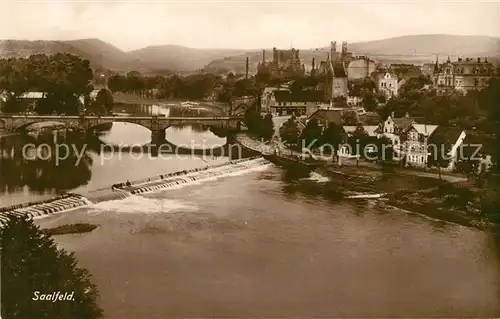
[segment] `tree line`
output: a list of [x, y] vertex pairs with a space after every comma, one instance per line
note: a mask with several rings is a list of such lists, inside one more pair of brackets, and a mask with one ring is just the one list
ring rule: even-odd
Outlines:
[[258, 96], [265, 83], [260, 82], [254, 77], [241, 79], [230, 73], [226, 76], [202, 73], [185, 76], [174, 75], [168, 76], [145, 76], [136, 71], [132, 71], [124, 75], [115, 75], [110, 77], [108, 83], [108, 88], [113, 92], [117, 92], [133, 94], [144, 97], [152, 97], [164, 99], [179, 99], [200, 100], [208, 98], [222, 102], [229, 102], [232, 97], [248, 96]]
[[25, 111], [28, 106], [22, 96], [28, 92], [43, 92], [44, 98], [39, 100], [35, 107], [35, 111], [42, 115], [54, 112], [59, 113], [76, 114], [81, 104], [80, 97], [88, 96], [93, 89], [92, 83], [93, 75], [89, 61], [71, 54], [58, 53], [53, 55], [38, 54], [25, 58], [12, 58], [0, 60], [0, 89], [5, 95], [6, 99], [3, 112], [18, 112]]

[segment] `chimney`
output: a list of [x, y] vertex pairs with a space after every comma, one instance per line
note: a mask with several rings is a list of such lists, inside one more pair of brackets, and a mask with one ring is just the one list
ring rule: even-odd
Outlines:
[[481, 63], [481, 58], [477, 58], [477, 62], [480, 63]]
[[315, 70], [315, 59], [313, 56], [312, 60], [312, 64], [311, 75], [313, 75]]
[[246, 60], [246, 67], [245, 78], [248, 79], [249, 67], [249, 59], [247, 55]]
[[262, 54], [262, 62], [264, 65], [265, 61], [265, 49], [263, 49]]
[[391, 113], [391, 117], [393, 120], [395, 116], [395, 112], [393, 110]]
[[409, 114], [407, 111], [405, 114], [405, 118], [409, 118]]

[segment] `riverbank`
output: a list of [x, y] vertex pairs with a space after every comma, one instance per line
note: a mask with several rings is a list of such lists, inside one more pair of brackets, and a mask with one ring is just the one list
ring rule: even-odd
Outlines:
[[[337, 180], [337, 190], [325, 191], [331, 193], [341, 193], [355, 195], [366, 193], [387, 194], [387, 197], [381, 200], [382, 205], [405, 210], [470, 227], [474, 227], [482, 229], [497, 228], [496, 224], [489, 222], [485, 217], [481, 216], [477, 201], [479, 193], [468, 190], [474, 185], [466, 177], [458, 174], [437, 173], [377, 164], [363, 160], [344, 159], [341, 166], [337, 161], [324, 159], [324, 166], [315, 169], [315, 172]], [[244, 132], [237, 135], [237, 141], [246, 147], [262, 152], [268, 151], [272, 147], [255, 140], [249, 133]], [[298, 156], [303, 154], [291, 149], [281, 149], [282, 152]]]
[[474, 182], [457, 176], [442, 176], [441, 180], [432, 173], [417, 172], [400, 169], [392, 169], [378, 170], [368, 167], [347, 166], [340, 169], [335, 166], [326, 166], [316, 171], [339, 181], [342, 186], [354, 195], [362, 193], [385, 193], [386, 197], [379, 199], [379, 204], [388, 208], [395, 208], [424, 215], [429, 217], [470, 227], [484, 229], [497, 228], [496, 224], [489, 222], [485, 217], [481, 215], [478, 200], [481, 190], [474, 187]]

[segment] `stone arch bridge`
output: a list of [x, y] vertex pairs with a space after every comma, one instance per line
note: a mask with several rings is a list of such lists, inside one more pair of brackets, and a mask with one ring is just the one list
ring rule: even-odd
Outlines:
[[115, 122], [121, 122], [137, 124], [151, 130], [153, 139], [165, 140], [165, 130], [169, 127], [175, 125], [200, 125], [207, 126], [217, 131], [236, 131], [240, 129], [240, 124], [243, 119], [242, 117], [215, 116], [213, 117], [166, 117], [156, 116], [142, 117], [108, 116], [37, 116], [12, 115], [0, 115], [0, 130], [11, 132], [21, 132], [29, 126], [36, 123], [45, 122], [51, 122], [60, 123], [71, 129], [86, 131], [91, 130], [95, 127], [103, 124], [107, 124]]

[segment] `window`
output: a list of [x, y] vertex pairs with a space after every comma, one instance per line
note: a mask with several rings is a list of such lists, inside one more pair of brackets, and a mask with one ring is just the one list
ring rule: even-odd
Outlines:
[[478, 86], [479, 82], [480, 81], [476, 78], [475, 80], [474, 78], [474, 86]]

